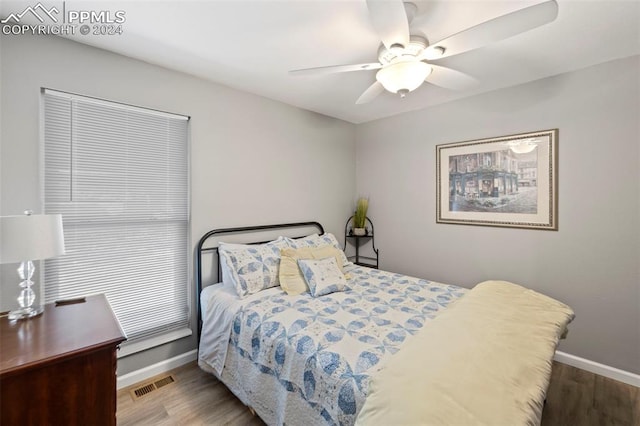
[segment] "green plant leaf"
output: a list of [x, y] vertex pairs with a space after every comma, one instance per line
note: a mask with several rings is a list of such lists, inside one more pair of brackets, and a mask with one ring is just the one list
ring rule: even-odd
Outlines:
[[368, 198], [360, 197], [357, 202], [356, 209], [353, 220], [353, 228], [363, 228], [365, 227], [368, 208], [369, 202]]

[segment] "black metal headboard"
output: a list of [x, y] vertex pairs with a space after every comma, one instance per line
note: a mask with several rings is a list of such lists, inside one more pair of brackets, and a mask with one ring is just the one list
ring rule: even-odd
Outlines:
[[[199, 240], [196, 250], [195, 262], [196, 268], [196, 282], [198, 298], [197, 302], [198, 324], [198, 342], [202, 325], [201, 310], [199, 296], [203, 289], [202, 276], [202, 258], [203, 252], [212, 252], [217, 256], [218, 250], [218, 245], [205, 247], [208, 240], [222, 235], [239, 234], [249, 234], [256, 231], [269, 231], [281, 229], [287, 229], [292, 230], [298, 228], [309, 228], [314, 227], [318, 230], [320, 234], [324, 234], [324, 228], [319, 222], [312, 221], [308, 222], [303, 222], [269, 225], [262, 225], [254, 226], [216, 229], [208, 232]], [[215, 282], [219, 282], [220, 276], [220, 261], [217, 262], [217, 278]], [[243, 242], [243, 244], [261, 244], [268, 241], [252, 241], [250, 242]], [[291, 238], [304, 237], [305, 235], [295, 237], [291, 236]]]

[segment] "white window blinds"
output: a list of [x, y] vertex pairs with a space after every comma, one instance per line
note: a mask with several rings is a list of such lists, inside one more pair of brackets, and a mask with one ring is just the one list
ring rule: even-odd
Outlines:
[[45, 213], [60, 213], [63, 217], [66, 255], [45, 261], [45, 302], [97, 293], [105, 293], [130, 342], [188, 327], [189, 319], [188, 278], [188, 225], [189, 218], [187, 118], [155, 111], [53, 91], [44, 90], [44, 161]]

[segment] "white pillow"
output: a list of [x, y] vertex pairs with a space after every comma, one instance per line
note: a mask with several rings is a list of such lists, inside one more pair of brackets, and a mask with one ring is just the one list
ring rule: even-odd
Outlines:
[[253, 294], [265, 289], [279, 285], [278, 275], [280, 259], [280, 250], [287, 247], [287, 242], [281, 237], [276, 240], [265, 244], [253, 245], [245, 245], [220, 243], [219, 248], [219, 253], [223, 278], [223, 283], [231, 282], [235, 288], [240, 298]]
[[290, 247], [296, 249], [304, 248], [308, 247], [315, 248], [328, 244], [340, 250], [343, 266], [347, 266], [352, 264], [347, 258], [335, 236], [330, 233], [326, 233], [321, 236], [317, 234], [313, 234], [305, 237], [296, 239], [286, 238], [285, 239]]
[[340, 270], [335, 257], [330, 257], [322, 259], [298, 259], [298, 264], [302, 272], [302, 274], [310, 290], [312, 297], [317, 297], [340, 291], [344, 291], [347, 286], [346, 278]]

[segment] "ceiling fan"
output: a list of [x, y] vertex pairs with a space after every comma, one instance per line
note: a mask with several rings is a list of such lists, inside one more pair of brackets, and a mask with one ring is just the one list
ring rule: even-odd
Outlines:
[[493, 43], [527, 31], [553, 21], [557, 17], [558, 6], [555, 0], [549, 0], [487, 21], [450, 36], [436, 43], [430, 44], [426, 38], [410, 34], [409, 25], [418, 7], [412, 3], [405, 3], [401, 0], [366, 0], [372, 25], [382, 42], [378, 50], [378, 62], [360, 64], [328, 66], [289, 71], [290, 75], [314, 75], [356, 71], [377, 70], [376, 81], [357, 99], [356, 104], [369, 103], [385, 90], [398, 94], [403, 98], [410, 92], [418, 88], [425, 81], [444, 88], [460, 90], [471, 87], [478, 82], [473, 77], [453, 69], [433, 64], [432, 61], [455, 55]]

